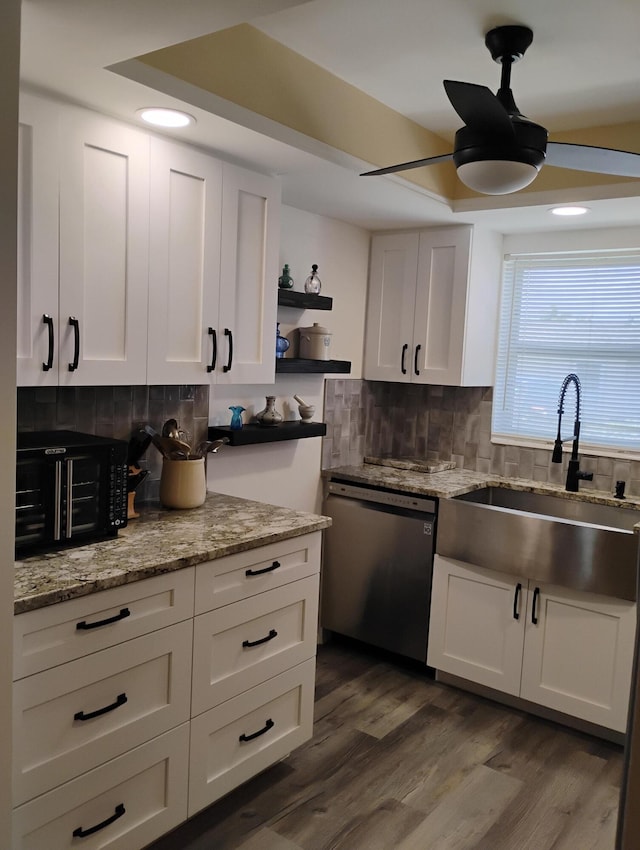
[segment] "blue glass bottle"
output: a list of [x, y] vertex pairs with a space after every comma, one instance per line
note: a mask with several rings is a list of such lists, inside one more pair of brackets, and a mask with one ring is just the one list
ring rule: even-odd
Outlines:
[[276, 358], [283, 358], [285, 353], [290, 347], [290, 343], [288, 339], [280, 335], [279, 327], [279, 323], [277, 323], [276, 338]]
[[230, 428], [233, 430], [239, 430], [243, 428], [243, 423], [241, 414], [245, 411], [245, 408], [241, 406], [230, 406], [229, 408], [232, 412], [232, 416], [230, 424]]

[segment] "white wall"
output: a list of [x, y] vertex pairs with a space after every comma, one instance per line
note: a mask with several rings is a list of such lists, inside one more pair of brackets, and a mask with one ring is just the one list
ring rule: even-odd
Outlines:
[[[295, 328], [309, 326], [315, 321], [332, 331], [331, 359], [352, 361], [350, 378], [361, 378], [370, 235], [367, 231], [332, 219], [284, 206], [282, 210], [280, 268], [288, 262], [295, 282], [293, 289], [303, 291], [304, 281], [314, 263], [318, 265], [318, 274], [322, 281], [322, 294], [333, 297], [332, 312], [279, 308], [280, 332], [291, 340], [292, 346], [288, 354], [295, 353], [298, 340]], [[224, 447], [208, 460], [208, 489], [305, 511], [320, 512], [322, 503], [320, 474], [321, 464], [321, 437], [232, 448]], [[297, 403], [293, 399], [294, 393], [316, 407], [315, 422], [323, 419], [324, 375], [283, 374], [277, 376], [275, 384], [231, 387], [211, 387], [209, 424], [229, 425], [231, 415], [228, 406], [240, 404], [247, 409], [242, 418], [247, 422], [264, 407], [266, 395], [276, 395], [276, 407], [286, 419], [298, 419]], [[348, 376], [332, 375], [327, 380]]]
[[2, 568], [0, 574], [0, 848], [10, 848], [11, 800], [11, 707], [14, 555], [15, 447], [16, 410], [15, 406], [16, 300], [16, 241], [18, 94], [20, 27], [20, 0], [3, 0], [0, 60], [0, 110], [3, 116], [3, 129], [0, 135], [0, 278], [3, 296], [3, 320], [0, 338], [0, 391], [3, 401], [3, 414], [0, 426], [0, 457], [5, 473], [0, 480], [0, 548]]
[[513, 253], [561, 252], [636, 248], [640, 247], [640, 233], [637, 227], [615, 227], [569, 231], [565, 230], [507, 235], [504, 237], [503, 246], [505, 254]]

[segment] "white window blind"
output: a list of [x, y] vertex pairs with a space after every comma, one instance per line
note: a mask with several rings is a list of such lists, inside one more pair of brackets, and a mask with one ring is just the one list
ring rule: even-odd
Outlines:
[[[508, 255], [505, 260], [492, 424], [494, 440], [553, 440], [557, 427], [558, 398], [563, 379], [569, 372], [577, 373], [582, 386], [580, 446], [640, 453], [640, 250], [546, 255]], [[562, 437], [571, 437], [575, 403], [575, 390], [570, 386], [565, 398]]]

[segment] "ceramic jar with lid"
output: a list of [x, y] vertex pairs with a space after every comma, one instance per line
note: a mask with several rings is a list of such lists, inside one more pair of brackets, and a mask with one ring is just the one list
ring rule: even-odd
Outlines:
[[328, 361], [330, 358], [331, 332], [326, 328], [321, 326], [316, 322], [310, 327], [299, 329], [299, 356], [304, 359], [321, 360]]

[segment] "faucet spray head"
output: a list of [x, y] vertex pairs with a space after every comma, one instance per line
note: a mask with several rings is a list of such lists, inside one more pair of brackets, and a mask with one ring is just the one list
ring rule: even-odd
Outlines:
[[551, 461], [554, 463], [562, 463], [562, 440], [558, 437], [555, 441]]

